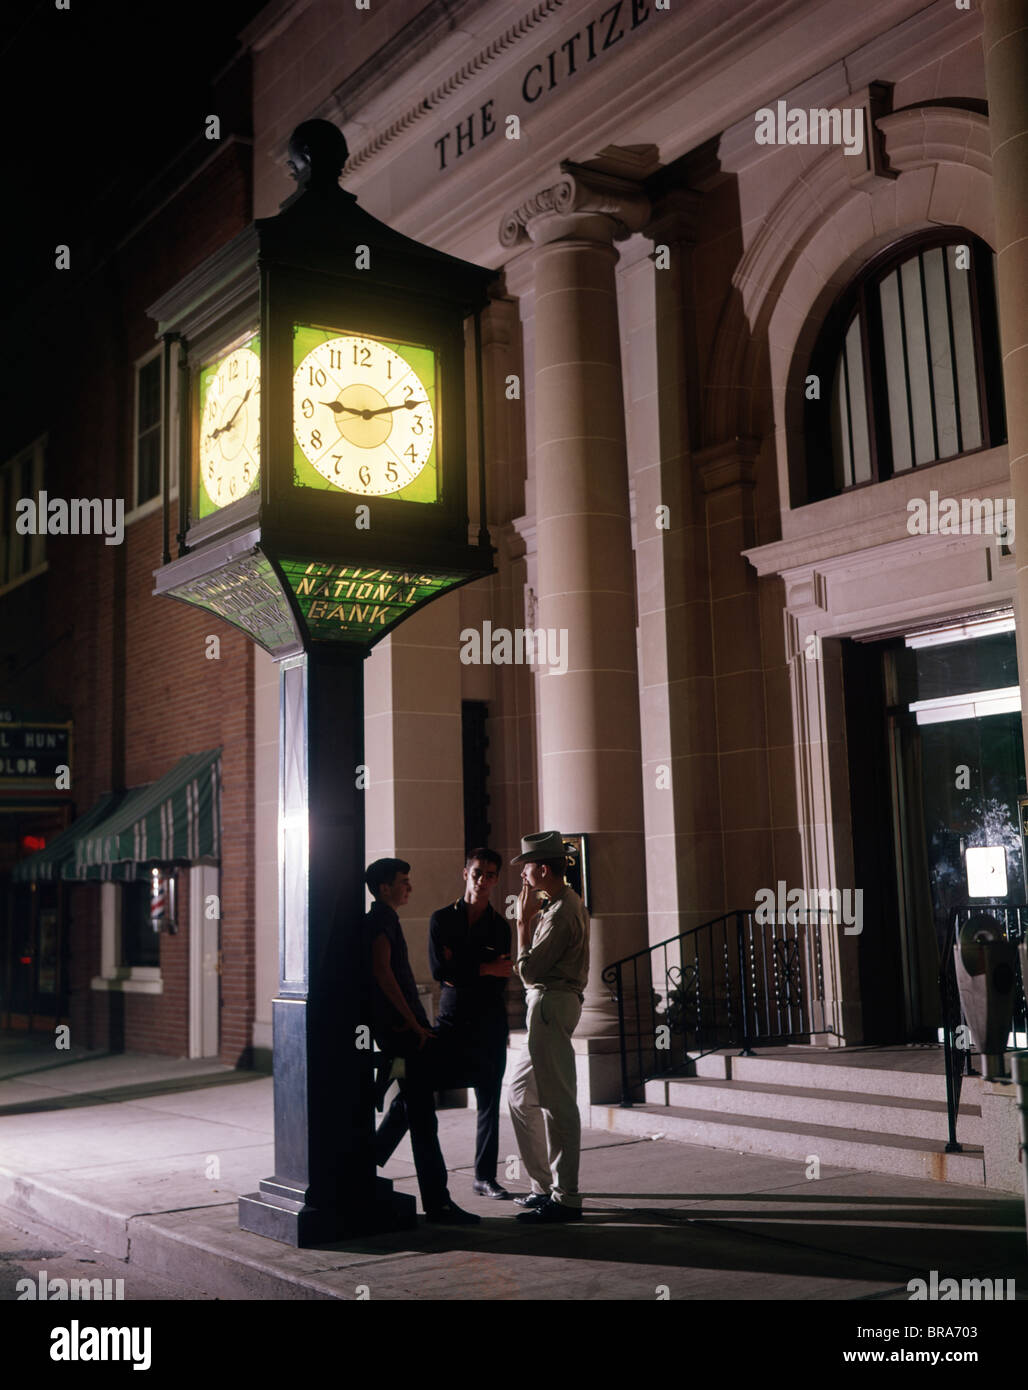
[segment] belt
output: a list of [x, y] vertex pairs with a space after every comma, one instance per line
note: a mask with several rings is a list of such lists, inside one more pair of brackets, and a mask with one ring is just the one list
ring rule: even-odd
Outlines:
[[548, 985], [535, 984], [530, 986], [526, 986], [527, 991], [535, 990], [541, 993], [550, 992], [571, 994], [578, 998], [580, 1002], [584, 1003], [584, 993], [572, 988], [568, 988], [558, 985]]

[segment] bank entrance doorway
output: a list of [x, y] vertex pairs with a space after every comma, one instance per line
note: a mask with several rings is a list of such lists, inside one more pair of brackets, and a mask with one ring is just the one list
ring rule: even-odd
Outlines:
[[866, 883], [860, 973], [867, 1042], [935, 1042], [940, 1024], [938, 994], [939, 953], [956, 907], [1012, 905], [1028, 901], [1021, 822], [1026, 783], [1013, 615], [1000, 613], [873, 643], [844, 642], [856, 887]]

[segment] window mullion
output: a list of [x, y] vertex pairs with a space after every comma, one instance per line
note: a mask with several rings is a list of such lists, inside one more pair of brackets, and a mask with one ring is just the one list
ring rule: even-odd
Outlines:
[[871, 350], [871, 335], [874, 330], [873, 317], [869, 307], [866, 286], [861, 286], [858, 302], [858, 312], [860, 319], [861, 348], [864, 366], [865, 396], [865, 412], [869, 445], [872, 480], [876, 482], [882, 478], [880, 454], [878, 444], [878, 394], [880, 386], [874, 360], [876, 356], [880, 362], [883, 356], [883, 349], [880, 341], [877, 345], [878, 351], [874, 355]]
[[935, 374], [932, 353], [931, 327], [928, 310], [926, 283], [924, 269], [924, 252], [918, 252], [917, 258], [921, 300], [926, 363], [928, 375], [930, 414], [932, 430], [933, 459], [938, 459], [940, 455], [935, 390]]
[[903, 353], [904, 373], [904, 386], [906, 399], [908, 430], [911, 464], [912, 469], [917, 467], [917, 454], [914, 430], [910, 376], [910, 367], [907, 338], [903, 285], [899, 264], [894, 269], [897, 286], [897, 301], [900, 325], [900, 341]]
[[963, 454], [963, 427], [959, 376], [954, 328], [950, 281], [950, 259], [945, 252], [950, 248], [942, 247], [943, 277], [950, 358], [950, 365], [954, 394], [954, 402], [957, 436], [957, 456]]
[[852, 404], [850, 395], [848, 354], [844, 338], [841, 360], [843, 372], [843, 387], [846, 405], [846, 420], [849, 455], [849, 482], [851, 486], [855, 481], [855, 462], [852, 417]]

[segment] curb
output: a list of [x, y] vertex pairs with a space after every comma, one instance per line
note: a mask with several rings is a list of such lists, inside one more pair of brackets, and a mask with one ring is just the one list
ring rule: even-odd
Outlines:
[[[226, 1250], [198, 1218], [203, 1212], [231, 1214], [231, 1231], [215, 1233], [230, 1242], [231, 1233], [241, 1240], [260, 1239], [238, 1229], [236, 1222], [236, 1201], [175, 1212], [128, 1216], [62, 1193], [45, 1184], [0, 1167], [0, 1206], [12, 1213], [40, 1221], [146, 1273], [166, 1277], [225, 1299], [339, 1300], [341, 1295], [316, 1274], [269, 1265], [240, 1250]], [[282, 1247], [282, 1264], [307, 1253]], [[324, 1251], [326, 1266], [336, 1259], [346, 1263], [342, 1252]]]

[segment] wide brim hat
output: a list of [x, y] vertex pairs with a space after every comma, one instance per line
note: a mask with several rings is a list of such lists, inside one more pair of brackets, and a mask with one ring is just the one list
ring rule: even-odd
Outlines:
[[545, 831], [521, 837], [521, 853], [511, 859], [511, 864], [518, 864], [543, 860], [566, 859], [567, 852], [561, 831]]

